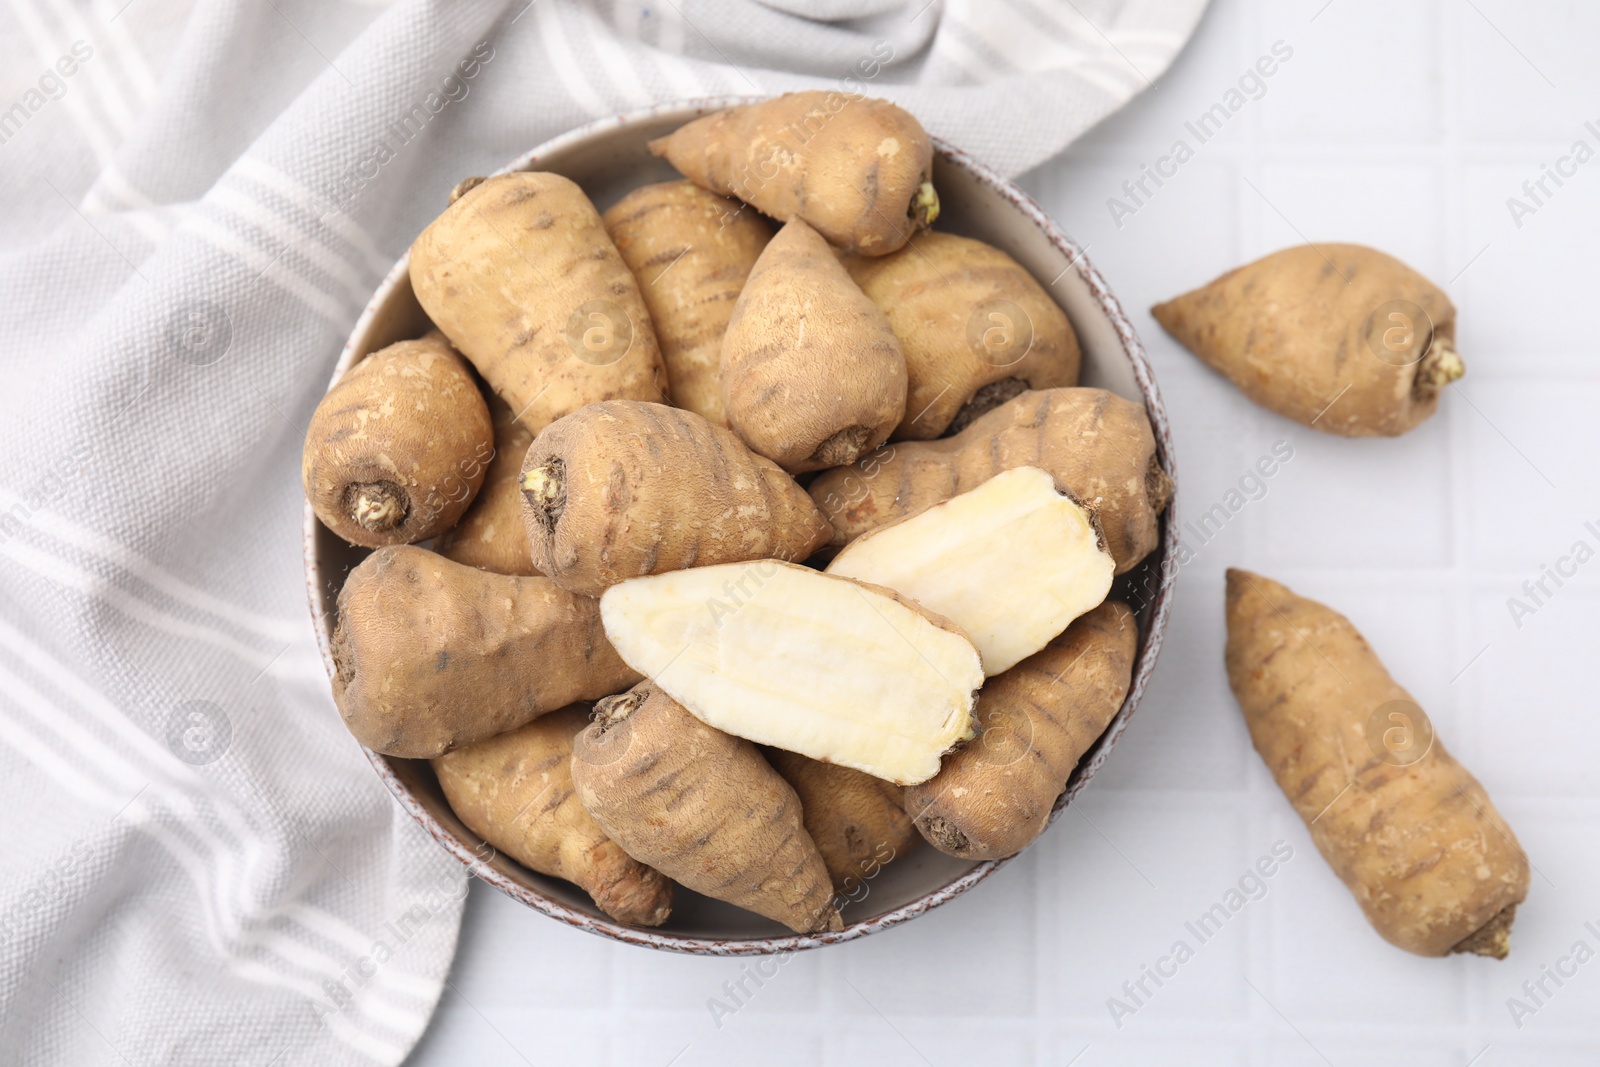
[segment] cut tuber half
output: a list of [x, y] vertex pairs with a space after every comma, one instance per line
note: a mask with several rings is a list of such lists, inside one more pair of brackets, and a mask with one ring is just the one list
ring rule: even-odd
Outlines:
[[1021, 467], [999, 473], [974, 489], [855, 540], [827, 568], [828, 573], [885, 586], [946, 617], [965, 630], [981, 654], [986, 675], [998, 675], [1045, 646], [1079, 616], [1103, 602], [1111, 587], [1115, 567], [1089, 511], [1056, 489], [1052, 475], [1037, 467]]
[[924, 781], [938, 772], [941, 754], [971, 735], [974, 694], [984, 680], [978, 652], [960, 628], [889, 591], [772, 559], [676, 571], [625, 581], [604, 592], [600, 610], [608, 636], [624, 659], [709, 726], [748, 740], [849, 767], [904, 786]]

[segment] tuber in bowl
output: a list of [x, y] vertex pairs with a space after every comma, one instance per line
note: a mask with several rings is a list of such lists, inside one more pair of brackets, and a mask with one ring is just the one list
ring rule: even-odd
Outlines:
[[[768, 920], [679, 887], [672, 917], [662, 928], [644, 929], [622, 925], [599, 912], [584, 892], [563, 881], [534, 873], [488, 847], [453, 815], [427, 761], [394, 758], [366, 750], [373, 769], [407, 812], [453, 855], [486, 883], [554, 919], [630, 944], [703, 955], [748, 955], [787, 952], [847, 941], [908, 921], [964, 892], [1010, 861], [959, 861], [922, 843], [866, 881], [843, 908], [844, 930], [797, 936]], [[1122, 308], [1080, 249], [1020, 189], [952, 146], [935, 140], [934, 180], [943, 205], [936, 228], [986, 241], [1010, 254], [1044, 285], [1069, 316], [1083, 349], [1082, 384], [1102, 387], [1143, 404], [1150, 418], [1162, 466], [1173, 476], [1170, 428], [1144, 348]], [[580, 184], [602, 212], [635, 186], [677, 177], [668, 165], [648, 154], [646, 143], [697, 117], [749, 99], [727, 98], [661, 105], [590, 123], [541, 145], [504, 169], [556, 171]], [[1177, 527], [1171, 506], [1163, 513], [1161, 543], [1145, 562], [1119, 580], [1112, 593], [1139, 609], [1140, 643], [1127, 699], [1103, 735], [1081, 760], [1051, 815], [1057, 817], [1108, 757], [1143, 695], [1162, 643], [1176, 571]], [[366, 355], [400, 340], [419, 336], [431, 326], [411, 288], [407, 257], [402, 257], [380, 285], [357, 322], [334, 368], [330, 384]], [[339, 591], [346, 575], [367, 553], [340, 540], [317, 520], [308, 503], [304, 523], [304, 550], [309, 600], [322, 658], [332, 678], [330, 643]]]

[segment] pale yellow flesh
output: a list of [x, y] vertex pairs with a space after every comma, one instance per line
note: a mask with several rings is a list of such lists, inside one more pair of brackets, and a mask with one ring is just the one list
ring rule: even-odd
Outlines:
[[1103, 602], [1111, 587], [1115, 563], [1103, 548], [1084, 508], [1056, 491], [1052, 475], [1038, 468], [1022, 467], [1000, 473], [974, 489], [935, 506], [914, 517], [860, 537], [844, 548], [826, 571], [887, 587], [950, 619], [966, 631], [980, 652], [986, 676], [998, 675], [1045, 646], [1079, 616]]
[[621, 656], [709, 726], [746, 739], [848, 767], [906, 786], [924, 781], [938, 772], [941, 755], [970, 732], [974, 692], [984, 681], [980, 659], [970, 641], [889, 596], [809, 569], [768, 560], [683, 570], [625, 581], [607, 590], [601, 599], [602, 621]]

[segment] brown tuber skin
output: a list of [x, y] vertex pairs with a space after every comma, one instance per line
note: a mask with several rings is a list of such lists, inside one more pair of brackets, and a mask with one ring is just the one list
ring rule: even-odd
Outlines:
[[836, 891], [848, 897], [862, 882], [875, 876], [884, 864], [909, 852], [917, 840], [917, 833], [903, 807], [904, 788], [853, 769], [819, 761], [780, 749], [767, 749], [765, 758], [795, 790], [801, 802], [804, 826], [820, 852]]
[[521, 497], [518, 485], [522, 463], [533, 437], [514, 416], [507, 405], [491, 395], [489, 405], [495, 428], [495, 450], [476, 498], [456, 525], [439, 536], [434, 549], [448, 559], [494, 573], [525, 576], [541, 573], [534, 564], [523, 523]]
[[1065, 314], [1027, 270], [1003, 252], [977, 240], [931, 231], [917, 236], [902, 250], [883, 257], [848, 257], [844, 265], [865, 294], [886, 314], [905, 355], [909, 375], [905, 417], [891, 437], [895, 440], [935, 439], [951, 428], [959, 430], [987, 411], [1026, 390], [1076, 386], [1082, 358], [1076, 336]]
[[1408, 693], [1391, 676], [1347, 618], [1270, 580], [1239, 569], [1228, 570], [1226, 595], [1228, 676], [1258, 752], [1311, 833], [1317, 848], [1354, 895], [1374, 928], [1391, 943], [1423, 957], [1467, 953], [1505, 958], [1515, 911], [1530, 887], [1527, 856], [1477, 780], [1447, 752]]
[[823, 472], [807, 488], [836, 529], [829, 547], [836, 550], [865, 533], [974, 488], [1002, 470], [1035, 465], [1051, 473], [1060, 488], [1096, 514], [1118, 574], [1127, 572], [1156, 547], [1159, 537], [1158, 516], [1170, 500], [1172, 484], [1156, 459], [1154, 437], [1143, 407], [1099, 388], [1064, 388], [1025, 393], [974, 421], [959, 434], [933, 441], [897, 443], [862, 457], [852, 468]]
[[696, 412], [715, 425], [726, 426], [719, 385], [721, 340], [746, 278], [774, 232], [768, 221], [742, 205], [684, 180], [647, 185], [630, 193], [603, 214], [603, 222], [625, 263], [635, 276], [656, 331], [667, 372], [673, 406]]
[[885, 441], [906, 413], [907, 361], [885, 315], [863, 294], [819, 235], [798, 218], [787, 223], [767, 246], [749, 276], [725, 332], [721, 352], [721, 396], [730, 427], [753, 449], [793, 474], [845, 465]]
[[842, 929], [825, 863], [803, 826], [799, 798], [752, 744], [706, 726], [648, 681], [625, 694], [599, 702], [593, 723], [577, 737], [572, 766], [578, 797], [598, 825], [630, 855], [694, 891], [753, 911], [801, 933]]
[[606, 836], [583, 809], [574, 792], [570, 765], [574, 738], [589, 722], [589, 707], [579, 704], [553, 712], [517, 729], [435, 758], [432, 763], [441, 787], [457, 817], [488, 844], [533, 871], [572, 882], [589, 894], [601, 911], [619, 921], [640, 926], [659, 926], [671, 915], [672, 881], [633, 859]]
[[351, 571], [338, 597], [338, 620], [332, 640], [335, 700], [353, 736], [374, 751], [405, 758], [429, 758], [512, 729], [568, 704], [616, 693], [641, 677], [623, 663], [605, 637], [596, 600], [564, 592], [546, 578], [493, 575], [413, 546], [390, 546], [378, 550]]
[[1117, 601], [1107, 601], [1075, 622], [1041, 651], [990, 680], [978, 696], [979, 737], [946, 758], [938, 776], [906, 791], [905, 806], [923, 837], [941, 851], [961, 859], [988, 860], [1012, 856], [1037, 839], [1047, 826], [1054, 805], [1084, 753], [1096, 742], [1121, 706], [1129, 688], [1138, 639], [1137, 621], [1129, 607]]
[[637, 283], [607, 235], [597, 212], [579, 187], [564, 177], [546, 172], [519, 172], [486, 178], [466, 188], [412, 244], [409, 277], [421, 306], [532, 433], [588, 403], [617, 398], [664, 400], [667, 382], [657, 341]]
[[302, 461], [303, 487], [316, 515], [330, 530], [350, 543], [366, 547], [409, 543], [433, 537], [457, 522], [478, 491], [494, 448], [489, 411], [466, 363], [436, 331], [419, 340], [400, 342], [374, 353], [352, 366], [319, 403], [307, 432]]
[[895, 251], [914, 233], [934, 222], [940, 207], [931, 180], [932, 144], [917, 118], [889, 101], [818, 90], [788, 94], [753, 104], [726, 109], [688, 123], [669, 136], [650, 142], [650, 152], [662, 157], [698, 185], [722, 195], [734, 196], [781, 222], [800, 217], [833, 245], [853, 253], [880, 255]]
[[766, 558], [805, 559], [830, 537], [833, 530], [803, 489], [772, 462], [751, 452], [733, 433], [687, 411], [636, 401], [612, 401], [587, 407], [556, 422], [539, 435], [526, 453], [521, 481], [525, 527], [536, 565], [564, 589], [594, 597], [624, 579], [673, 570]]
[[1282, 250], [1224, 275], [1204, 287], [1153, 308], [1151, 312], [1169, 334], [1236, 385], [1256, 404], [1313, 428], [1344, 436], [1398, 436], [1432, 416], [1443, 388], [1465, 372], [1454, 346], [1456, 308], [1439, 287], [1389, 255], [1360, 245], [1303, 245]]

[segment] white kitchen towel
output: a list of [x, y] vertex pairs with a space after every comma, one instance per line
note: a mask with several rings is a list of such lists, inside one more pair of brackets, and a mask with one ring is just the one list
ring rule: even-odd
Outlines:
[[546, 138], [593, 118], [668, 99], [834, 87], [893, 97], [933, 131], [1009, 174], [1046, 159], [1161, 75], [1194, 28], [1205, 0], [610, 0], [397, 0], [12, 0], [0, 10], [0, 428], [0, 1063], [327, 1065], [401, 1061], [446, 985], [467, 878], [393, 803], [338, 720], [315, 650], [301, 575], [299, 455], [304, 431], [342, 342], [373, 287], [462, 176], [495, 168]]

